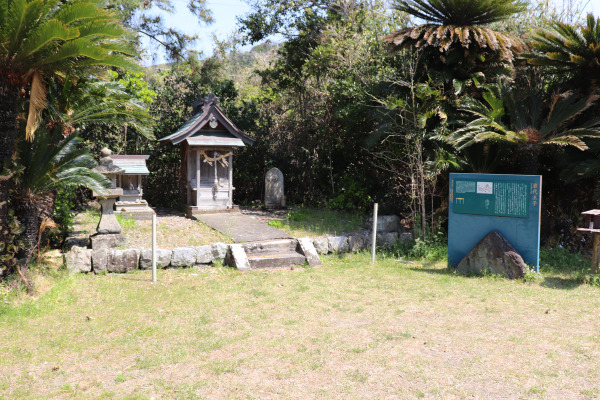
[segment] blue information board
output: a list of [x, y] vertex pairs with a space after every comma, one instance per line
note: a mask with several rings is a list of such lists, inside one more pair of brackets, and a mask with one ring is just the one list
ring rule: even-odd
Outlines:
[[450, 173], [448, 245], [448, 264], [455, 267], [480, 240], [492, 231], [499, 231], [521, 255], [526, 263], [539, 269], [540, 220], [541, 212], [541, 175], [507, 175]]

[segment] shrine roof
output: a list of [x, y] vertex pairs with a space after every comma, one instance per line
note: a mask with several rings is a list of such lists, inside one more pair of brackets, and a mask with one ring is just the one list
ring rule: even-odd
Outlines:
[[244, 142], [240, 139], [232, 136], [227, 132], [223, 132], [216, 131], [214, 132], [202, 132], [190, 137], [185, 140], [189, 145], [196, 146], [218, 146], [245, 147]]
[[146, 165], [146, 160], [150, 157], [147, 155], [111, 155], [111, 159], [113, 160], [113, 164], [119, 167], [125, 171], [120, 174], [129, 175], [149, 175], [149, 171]]
[[[220, 107], [218, 98], [213, 94], [198, 100], [194, 105], [193, 116], [174, 133], [160, 139], [161, 142], [168, 141], [174, 144], [178, 144], [184, 141], [191, 145], [202, 145], [209, 146], [220, 145], [243, 146], [246, 144], [252, 145], [255, 140], [238, 129], [232, 121], [227, 118]], [[219, 143], [224, 141], [228, 137], [231, 144], [221, 143], [211, 144], [218, 137]]]

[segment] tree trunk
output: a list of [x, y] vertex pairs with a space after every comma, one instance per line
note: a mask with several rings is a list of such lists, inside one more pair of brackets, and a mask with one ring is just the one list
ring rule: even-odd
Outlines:
[[8, 222], [9, 174], [8, 173], [14, 151], [16, 138], [16, 127], [18, 112], [18, 99], [19, 91], [17, 86], [10, 82], [9, 78], [0, 74], [0, 256], [8, 242], [11, 236]]
[[535, 144], [526, 144], [519, 149], [517, 153], [518, 167], [521, 174], [529, 175], [533, 175], [537, 174], [539, 167], [539, 156], [541, 149], [539, 145]]

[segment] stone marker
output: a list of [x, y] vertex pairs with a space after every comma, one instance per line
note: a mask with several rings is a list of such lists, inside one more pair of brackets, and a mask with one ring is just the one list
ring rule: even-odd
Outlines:
[[277, 168], [272, 168], [268, 170], [265, 176], [265, 208], [283, 208], [286, 206], [284, 192], [284, 178], [282, 172]]
[[527, 270], [527, 266], [524, 262], [521, 256], [508, 241], [498, 231], [492, 231], [481, 240], [461, 261], [457, 267], [457, 271], [468, 274], [481, 274], [485, 271], [494, 274], [502, 275], [509, 279], [522, 278]]
[[298, 241], [299, 246], [302, 253], [306, 258], [306, 260], [311, 267], [319, 266], [323, 264], [322, 263], [313, 244], [309, 238], [299, 238]]

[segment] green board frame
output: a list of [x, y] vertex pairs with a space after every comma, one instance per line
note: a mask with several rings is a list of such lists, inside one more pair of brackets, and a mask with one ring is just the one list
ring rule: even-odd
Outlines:
[[511, 180], [492, 180], [456, 179], [454, 182], [454, 190], [452, 194], [454, 195], [453, 210], [456, 213], [465, 214], [486, 215], [502, 217], [525, 218], [529, 218], [529, 199], [530, 185], [526, 182]]
[[[455, 267], [461, 261], [480, 240], [492, 231], [498, 231], [506, 238], [521, 255], [526, 263], [539, 269], [540, 224], [541, 216], [542, 178], [538, 175], [510, 175], [451, 173], [449, 189], [448, 240], [448, 265]], [[516, 188], [529, 188], [525, 194], [520, 190], [510, 192], [509, 187]], [[477, 182], [486, 183], [492, 183], [492, 187], [480, 185], [479, 194], [477, 188]], [[513, 202], [509, 204], [506, 196], [509, 192], [517, 195], [511, 197]], [[494, 201], [502, 202], [498, 208], [491, 200], [495, 196]], [[475, 188], [472, 183], [467, 183], [467, 187], [459, 182], [475, 182]], [[486, 209], [485, 205], [485, 199], [490, 201]], [[499, 196], [499, 189], [505, 192]], [[464, 199], [456, 203], [457, 198]], [[526, 206], [523, 201], [527, 202]]]

